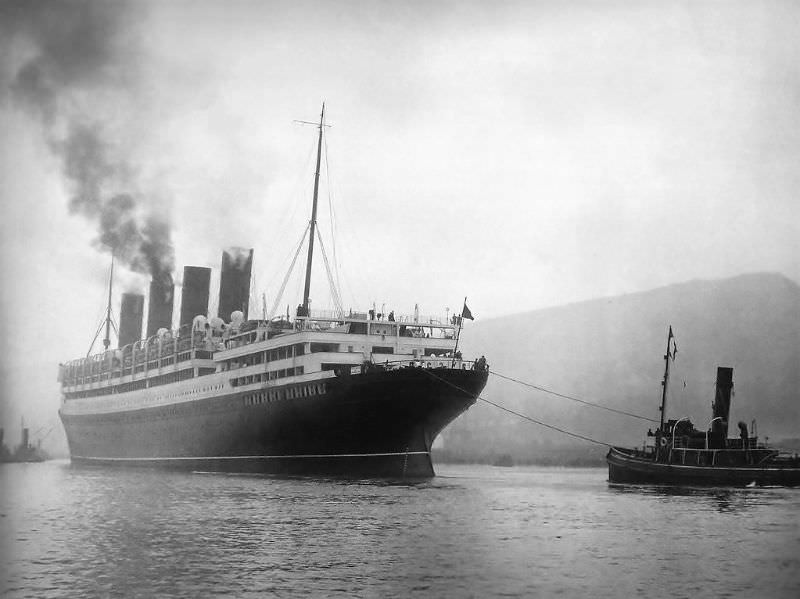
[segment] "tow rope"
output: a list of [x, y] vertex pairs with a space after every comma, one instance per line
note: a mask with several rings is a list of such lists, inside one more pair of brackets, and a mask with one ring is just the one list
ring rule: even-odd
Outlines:
[[[566, 435], [606, 447], [611, 447], [612, 445], [608, 443], [543, 422], [511, 409], [507, 408], [488, 399], [479, 394], [474, 397], [479, 400], [503, 411], [538, 425], [561, 433]], [[430, 369], [423, 369], [428, 375], [444, 383], [469, 395], [473, 395], [469, 391], [451, 382], [436, 375]]]
[[606, 406], [560, 393], [535, 384], [526, 382], [512, 377], [495, 372], [490, 372], [490, 374], [525, 386], [546, 393], [593, 407], [615, 413], [655, 423], [660, 422], [657, 420], [626, 411]]

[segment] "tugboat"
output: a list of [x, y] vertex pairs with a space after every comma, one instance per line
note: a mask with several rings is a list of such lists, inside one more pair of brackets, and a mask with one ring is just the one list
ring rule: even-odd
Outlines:
[[655, 432], [648, 431], [647, 441], [643, 447], [633, 448], [611, 447], [606, 457], [609, 469], [609, 483], [645, 483], [679, 485], [738, 486], [800, 486], [800, 457], [783, 454], [759, 441], [754, 420], [749, 431], [746, 422], [738, 422], [739, 438], [728, 438], [728, 423], [733, 385], [733, 367], [717, 367], [715, 398], [712, 405], [712, 417], [705, 431], [698, 430], [688, 418], [665, 420], [665, 412], [670, 362], [677, 352], [671, 326], [668, 335], [661, 404], [659, 409], [661, 413], [660, 426]]

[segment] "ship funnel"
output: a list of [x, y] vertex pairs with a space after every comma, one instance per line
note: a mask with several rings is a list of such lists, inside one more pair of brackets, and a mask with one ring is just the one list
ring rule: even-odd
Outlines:
[[144, 307], [144, 296], [139, 294], [129, 293], [123, 293], [121, 303], [119, 337], [118, 347], [121, 348], [137, 341], [141, 339]]
[[717, 367], [716, 390], [715, 398], [712, 406], [714, 418], [720, 418], [720, 420], [715, 420], [712, 425], [712, 431], [714, 435], [726, 439], [728, 435], [728, 424], [733, 383], [732, 376], [733, 368], [727, 367]]
[[147, 327], [147, 338], [151, 337], [161, 328], [172, 329], [172, 323], [174, 292], [174, 286], [171, 275], [167, 274], [159, 278], [152, 279], [150, 286]]
[[250, 283], [253, 255], [253, 249], [237, 248], [228, 248], [223, 251], [221, 269], [218, 316], [229, 322], [234, 311], [242, 311], [244, 320], [247, 320], [250, 288]]
[[208, 308], [210, 281], [211, 269], [206, 267], [184, 266], [179, 328], [191, 324], [196, 316], [200, 315], [206, 317]]

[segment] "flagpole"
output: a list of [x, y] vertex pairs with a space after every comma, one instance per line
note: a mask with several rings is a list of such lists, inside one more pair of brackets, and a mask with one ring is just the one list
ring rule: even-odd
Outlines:
[[458, 323], [458, 328], [456, 338], [456, 342], [455, 347], [453, 353], [453, 359], [451, 365], [453, 368], [455, 364], [456, 357], [460, 336], [460, 332], [462, 327], [463, 319], [464, 305], [465, 307], [467, 298], [465, 295], [464, 301], [461, 312], [459, 316]]

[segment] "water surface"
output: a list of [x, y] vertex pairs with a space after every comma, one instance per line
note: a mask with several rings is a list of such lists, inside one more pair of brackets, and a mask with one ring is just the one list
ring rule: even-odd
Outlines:
[[800, 597], [800, 489], [680, 489], [608, 485], [606, 470], [438, 465], [436, 479], [422, 483], [289, 479], [251, 476], [71, 467], [67, 461], [0, 465], [1, 592], [10, 597], [223, 596], [240, 597], [335, 596], [348, 597], [629, 596]]

